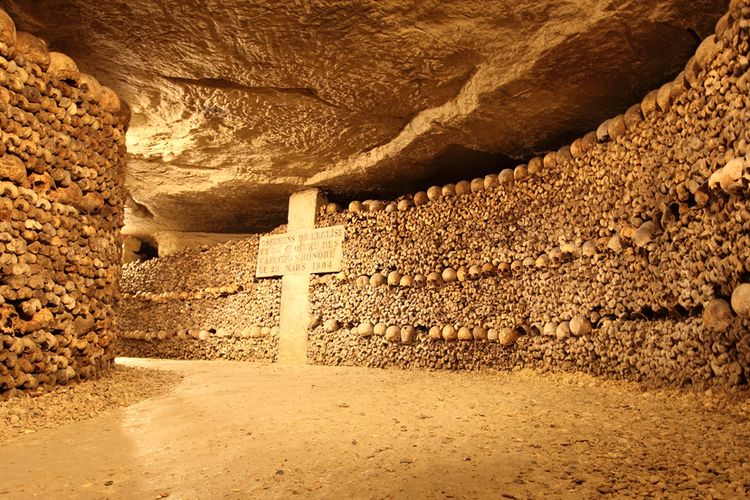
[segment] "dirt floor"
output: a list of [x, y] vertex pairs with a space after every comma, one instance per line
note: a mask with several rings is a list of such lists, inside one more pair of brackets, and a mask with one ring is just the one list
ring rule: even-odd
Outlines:
[[14, 398], [0, 402], [0, 444], [17, 436], [29, 434], [42, 429], [58, 427], [64, 424], [90, 419], [114, 408], [129, 406], [171, 390], [182, 377], [179, 373], [131, 366], [116, 365], [113, 369], [97, 380], [86, 381], [80, 384], [70, 384], [57, 387], [48, 392], [31, 397]]
[[[311, 366], [297, 367], [216, 361], [167, 361], [119, 359], [120, 365], [156, 368], [183, 375], [180, 382], [167, 378], [151, 398], [88, 419], [18, 435], [0, 444], [0, 498], [421, 498], [579, 498], [605, 496], [632, 497], [738, 498], [750, 495], [750, 403], [745, 394], [734, 394], [732, 403], [725, 403], [725, 394], [669, 391], [646, 392], [631, 384], [601, 381], [582, 375], [542, 375], [526, 371], [506, 374], [399, 371]], [[68, 406], [68, 412], [86, 411], [84, 407]], [[88, 391], [85, 383], [69, 390]]]

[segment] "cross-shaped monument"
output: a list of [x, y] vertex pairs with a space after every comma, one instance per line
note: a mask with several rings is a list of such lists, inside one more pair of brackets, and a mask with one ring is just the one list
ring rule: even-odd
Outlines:
[[342, 244], [344, 236], [344, 226], [334, 226], [315, 229], [316, 217], [319, 207], [326, 203], [325, 197], [319, 189], [312, 189], [301, 192], [294, 193], [289, 201], [287, 233], [260, 237], [256, 271], [256, 278], [282, 276], [278, 354], [278, 363], [303, 364], [307, 362], [307, 342], [309, 307], [309, 295], [310, 275], [341, 271], [342, 253]]

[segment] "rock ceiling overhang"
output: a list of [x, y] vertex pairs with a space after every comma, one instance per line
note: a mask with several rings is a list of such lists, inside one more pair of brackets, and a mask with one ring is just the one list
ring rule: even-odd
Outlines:
[[426, 187], [432, 180], [451, 181], [493, 172], [569, 142], [639, 100], [648, 91], [675, 76], [726, 9], [728, 1], [697, 0], [609, 1], [579, 0], [424, 1], [414, 2], [378, 1], [237, 2], [144, 0], [91, 2], [87, 0], [0, 0], [20, 28], [46, 39], [51, 47], [71, 55], [80, 67], [120, 93], [132, 105], [127, 186], [134, 200], [127, 215], [126, 233], [145, 235], [162, 230], [225, 232], [246, 232], [284, 222], [288, 194], [315, 185], [342, 199], [352, 196], [391, 196]]

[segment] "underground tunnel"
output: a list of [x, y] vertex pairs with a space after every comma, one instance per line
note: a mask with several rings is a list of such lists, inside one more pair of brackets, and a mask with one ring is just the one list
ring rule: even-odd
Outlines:
[[747, 0], [484, 2], [219, 2], [160, 0], [112, 2], [0, 0], [0, 448], [4, 463], [0, 495], [15, 498], [553, 498], [631, 497], [742, 498], [749, 495], [750, 382], [750, 4]]

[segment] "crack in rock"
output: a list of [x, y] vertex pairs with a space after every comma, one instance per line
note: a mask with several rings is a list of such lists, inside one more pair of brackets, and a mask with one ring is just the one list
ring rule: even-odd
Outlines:
[[195, 86], [211, 89], [222, 90], [237, 90], [242, 92], [273, 95], [278, 94], [296, 95], [305, 98], [314, 100], [326, 106], [337, 109], [346, 109], [341, 106], [320, 97], [315, 89], [307, 87], [284, 87], [262, 86], [253, 86], [247, 85], [227, 79], [221, 78], [188, 78], [165, 75], [159, 75], [166, 80], [180, 85]]

